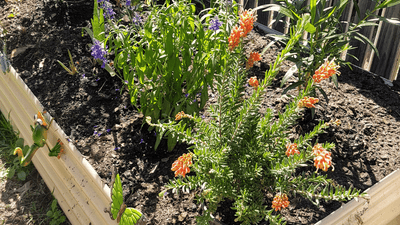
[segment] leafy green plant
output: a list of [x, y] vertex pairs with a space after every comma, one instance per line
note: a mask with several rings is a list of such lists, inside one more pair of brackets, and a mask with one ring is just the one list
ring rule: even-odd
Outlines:
[[21, 180], [25, 180], [27, 175], [33, 168], [33, 166], [24, 167], [20, 165], [18, 157], [13, 156], [13, 152], [16, 147], [20, 147], [25, 149], [30, 147], [28, 146], [23, 146], [24, 139], [19, 138], [19, 132], [16, 132], [11, 124], [9, 119], [8, 119], [0, 112], [0, 152], [1, 156], [5, 158], [7, 163], [7, 168], [6, 172], [7, 174], [7, 178], [13, 178], [17, 173], [17, 178]]
[[[379, 21], [384, 21], [395, 24], [400, 25], [398, 20], [385, 18], [375, 15], [375, 11], [385, 8], [400, 4], [399, 0], [383, 0], [377, 1], [373, 10], [366, 12], [365, 17], [361, 17], [358, 5], [358, 1], [353, 0], [355, 8], [357, 12], [358, 19], [358, 23], [351, 23], [347, 31], [345, 29], [340, 19], [346, 7], [351, 0], [345, 0], [335, 1], [334, 5], [330, 7], [326, 7], [328, 2], [327, 0], [311, 0], [309, 4], [305, 4], [305, 0], [292, 1], [286, 0], [278, 0], [276, 4], [269, 4], [262, 7], [266, 7], [265, 11], [279, 11], [280, 15], [275, 21], [280, 21], [283, 15], [290, 18], [288, 26], [293, 26], [305, 15], [310, 15], [310, 22], [305, 28], [309, 35], [309, 38], [297, 43], [291, 51], [292, 55], [288, 59], [296, 64], [284, 77], [281, 82], [282, 87], [296, 70], [298, 73], [298, 81], [288, 87], [285, 92], [296, 87], [301, 87], [305, 88], [309, 80], [313, 79], [314, 72], [327, 61], [337, 61], [339, 65], [349, 65], [350, 63], [342, 60], [340, 56], [342, 52], [352, 49], [349, 42], [355, 39], [370, 45], [379, 57], [378, 51], [372, 42], [366, 37], [360, 33], [360, 29], [367, 26], [377, 26]], [[289, 36], [275, 36], [285, 42], [289, 41]], [[333, 82], [337, 87], [337, 73], [331, 76]], [[316, 88], [327, 98], [325, 92], [316, 84]], [[356, 57], [349, 54], [349, 56]]]
[[123, 199], [123, 191], [121, 182], [119, 174], [117, 174], [112, 185], [112, 194], [111, 213], [114, 220], [117, 220], [117, 223], [123, 225], [134, 225], [138, 223], [141, 219], [142, 217], [142, 213], [136, 209], [134, 208], [127, 208], [126, 204], [124, 204]]
[[62, 223], [65, 222], [66, 218], [63, 213], [57, 206], [58, 202], [57, 199], [54, 198], [51, 204], [49, 211], [47, 211], [46, 215], [49, 220], [50, 220], [49, 224], [52, 225], [57, 225]]
[[[246, 71], [243, 67], [243, 57], [240, 48], [229, 52], [226, 65], [227, 69], [215, 77], [215, 84], [218, 95], [216, 102], [208, 111], [212, 118], [206, 120], [182, 112], [175, 117], [180, 121], [172, 121], [165, 123], [153, 123], [151, 118], [147, 117], [147, 123], [160, 129], [191, 145], [190, 153], [182, 155], [173, 163], [172, 168], [178, 178], [174, 179], [159, 196], [163, 196], [168, 191], [174, 192], [196, 190], [198, 200], [207, 206], [204, 214], [197, 219], [198, 224], [207, 224], [212, 219], [211, 215], [222, 201], [229, 200], [233, 202], [233, 208], [236, 212], [236, 220], [246, 224], [255, 224], [264, 219], [273, 224], [280, 224], [284, 219], [277, 211], [287, 207], [290, 203], [288, 198], [299, 194], [309, 199], [318, 206], [320, 199], [328, 201], [333, 200], [343, 201], [363, 195], [357, 190], [336, 185], [325, 175], [316, 172], [320, 169], [327, 173], [329, 168], [333, 168], [330, 149], [334, 149], [335, 145], [330, 143], [320, 144], [316, 141], [317, 135], [323, 133], [330, 123], [321, 122], [311, 131], [294, 140], [289, 138], [291, 128], [296, 124], [296, 120], [300, 118], [303, 107], [307, 98], [312, 88], [313, 83], [309, 82], [303, 90], [286, 106], [285, 110], [276, 117], [272, 109], [267, 109], [266, 113], [260, 113], [260, 107], [263, 96], [267, 93], [266, 89], [278, 73], [281, 63], [289, 57], [289, 53], [301, 39], [302, 34], [310, 22], [310, 16], [302, 16], [291, 29], [289, 39], [286, 46], [278, 56], [276, 61], [265, 74], [265, 78], [259, 83], [252, 78], [253, 94], [245, 100]], [[314, 173], [305, 171], [311, 169], [310, 160], [318, 170]], [[194, 128], [188, 127], [186, 121], [194, 121]], [[272, 194], [276, 195], [273, 200], [267, 196]], [[231, 34], [239, 33], [236, 28]], [[189, 173], [194, 175], [184, 176]]]
[[76, 67], [71, 54], [69, 50], [68, 49], [68, 54], [70, 59], [69, 66], [69, 68], [64, 65], [61, 61], [57, 60], [57, 61], [70, 75], [74, 75], [78, 73], [78, 71]]
[[[109, 30], [104, 40], [94, 39], [96, 52], [92, 52], [95, 58], [103, 60], [103, 66], [107, 69], [108, 61], [103, 53], [105, 51], [114, 56], [113, 64], [116, 74], [122, 74], [121, 77], [131, 96], [131, 103], [146, 116], [150, 116], [155, 120], [168, 118], [183, 110], [188, 113], [198, 113], [204, 106], [208, 99], [208, 89], [212, 84], [215, 73], [220, 73], [226, 63], [227, 50], [226, 43], [229, 25], [237, 21], [231, 6], [228, 11], [224, 3], [217, 8], [205, 9], [197, 15], [195, 5], [186, 0], [180, 0], [171, 2], [167, 1], [163, 6], [154, 6], [145, 22], [139, 22], [143, 19], [138, 15], [138, 11], [134, 12], [127, 10], [127, 17], [123, 17], [119, 20], [108, 18], [107, 23]], [[173, 138], [169, 137], [168, 145], [171, 150], [176, 142]], [[162, 133], [157, 132], [159, 141], [162, 137]], [[123, 18], [129, 18], [128, 25]], [[95, 38], [95, 33], [88, 32]]]

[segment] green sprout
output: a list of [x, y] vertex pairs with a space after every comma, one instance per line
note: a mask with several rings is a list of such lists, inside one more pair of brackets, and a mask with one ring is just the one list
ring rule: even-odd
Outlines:
[[75, 65], [73, 61], [72, 56], [69, 50], [68, 51], [69, 56], [70, 60], [69, 65], [70, 68], [66, 67], [61, 61], [57, 60], [57, 61], [70, 75], [74, 75], [78, 73], [77, 67]]

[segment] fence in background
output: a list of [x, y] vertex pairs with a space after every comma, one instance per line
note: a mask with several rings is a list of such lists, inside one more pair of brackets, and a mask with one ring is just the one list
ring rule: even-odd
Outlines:
[[[358, 61], [344, 53], [343, 58], [355, 65], [392, 81], [400, 78], [400, 26], [389, 24], [381, 21], [378, 26], [370, 27], [363, 27], [360, 31], [360, 33], [367, 37], [376, 45], [380, 57], [377, 56], [370, 46], [367, 45], [358, 41], [353, 41], [349, 44], [356, 48], [348, 52], [357, 57]], [[272, 23], [278, 12], [264, 12], [258, 9], [257, 13], [258, 17], [257, 22], [258, 22], [282, 33], [288, 33], [288, 28], [282, 23]], [[344, 24], [357, 23], [358, 19], [353, 2], [350, 0], [341, 18]], [[400, 3], [399, 5], [378, 11], [378, 14], [387, 18], [400, 18]], [[254, 7], [277, 2], [274, 0], [241, 0], [245, 8], [256, 8]], [[359, 1], [359, 5], [361, 16], [365, 15], [365, 11], [373, 9], [375, 2], [373, 1], [361, 0], [363, 1]], [[334, 5], [334, 4], [340, 0], [329, 0], [327, 7]]]

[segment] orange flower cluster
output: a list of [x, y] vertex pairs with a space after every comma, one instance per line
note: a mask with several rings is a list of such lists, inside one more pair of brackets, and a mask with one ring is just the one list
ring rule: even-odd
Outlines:
[[251, 77], [248, 81], [250, 85], [256, 89], [258, 88], [259, 84], [259, 83], [256, 76], [252, 77]]
[[316, 144], [313, 148], [313, 154], [315, 155], [314, 160], [314, 165], [317, 169], [317, 173], [318, 169], [321, 169], [326, 172], [331, 165], [333, 168], [332, 163], [331, 152], [330, 152], [323, 148], [321, 144]]
[[253, 67], [254, 63], [254, 62], [262, 60], [261, 59], [261, 57], [259, 53], [257, 52], [253, 52], [249, 54], [251, 55], [250, 56], [246, 64], [246, 69], [248, 69], [252, 67]]
[[235, 26], [232, 31], [228, 39], [229, 45], [229, 50], [231, 50], [231, 51], [236, 47], [239, 45], [240, 41], [241, 29], [239, 27]]
[[313, 78], [314, 82], [319, 83], [324, 79], [327, 79], [336, 74], [340, 75], [340, 72], [337, 70], [341, 67], [334, 62], [335, 58], [330, 61], [329, 62], [327, 58], [324, 63], [316, 70], [314, 76], [313, 74]]
[[59, 138], [57, 141], [61, 146], [60, 149], [60, 151], [57, 156], [57, 157], [59, 160], [64, 153], [65, 155], [64, 150], [63, 146], [62, 148], [63, 144]]
[[299, 154], [300, 154], [300, 152], [297, 148], [297, 144], [295, 143], [291, 144], [287, 144], [286, 147], [287, 151], [286, 149], [286, 154], [289, 158], [290, 155]]
[[253, 25], [256, 19], [255, 18], [253, 14], [253, 12], [246, 10], [240, 15], [240, 22], [239, 20], [240, 26], [241, 31], [242, 29], [241, 37], [243, 37], [247, 36], [248, 33], [253, 29]]
[[178, 121], [182, 119], [183, 118], [190, 118], [188, 119], [194, 118], [190, 115], [186, 114], [182, 111], [180, 112], [175, 115], [175, 121]]
[[274, 208], [276, 212], [277, 211], [281, 210], [281, 208], [285, 208], [289, 206], [290, 202], [289, 203], [288, 198], [286, 194], [284, 194], [278, 193], [274, 198], [272, 204], [272, 208]]
[[184, 178], [186, 174], [190, 172], [190, 168], [189, 168], [192, 164], [192, 153], [187, 153], [189, 154], [184, 154], [177, 159], [172, 165], [171, 171], [175, 171], [175, 177], [179, 175], [182, 175]]
[[228, 39], [229, 45], [229, 50], [233, 51], [232, 50], [239, 45], [241, 37], [245, 37], [253, 28], [253, 24], [256, 20], [253, 14], [253, 12], [246, 10], [240, 16], [240, 20], [239, 22], [240, 26], [235, 26], [231, 32], [231, 33]]
[[305, 97], [298, 102], [298, 107], [301, 108], [305, 107], [310, 108], [315, 108], [314, 104], [318, 103], [319, 101], [319, 99], [318, 98], [310, 97], [305, 96]]

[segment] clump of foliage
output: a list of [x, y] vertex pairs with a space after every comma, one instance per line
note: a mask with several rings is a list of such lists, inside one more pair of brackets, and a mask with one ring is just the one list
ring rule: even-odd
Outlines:
[[[13, 155], [14, 149], [18, 147], [24, 148], [24, 140], [21, 138], [19, 138], [19, 132], [15, 131], [9, 119], [8, 119], [0, 112], [0, 155], [5, 158], [8, 166], [7, 171], [7, 178], [13, 178], [16, 174], [19, 180], [25, 180], [27, 175], [33, 169], [32, 165], [25, 167], [20, 164], [18, 157]], [[27, 145], [26, 148], [30, 148]]]
[[[323, 133], [325, 128], [334, 124], [321, 122], [311, 131], [294, 140], [289, 139], [290, 132], [305, 107], [313, 107], [317, 100], [308, 96], [313, 88], [313, 82], [309, 82], [276, 119], [273, 110], [269, 109], [264, 113], [260, 113], [261, 99], [267, 94], [266, 89], [278, 73], [281, 64], [300, 40], [303, 33], [310, 24], [310, 17], [304, 14], [290, 30], [290, 38], [275, 62], [265, 74], [264, 79], [259, 81], [253, 77], [247, 81], [243, 55], [241, 46], [255, 19], [251, 11], [246, 11], [240, 15], [240, 25], [233, 27], [229, 39], [229, 53], [225, 70], [215, 76], [214, 84], [218, 95], [217, 102], [208, 109], [211, 119], [207, 120], [184, 112], [177, 113], [175, 121], [167, 123], [153, 123], [151, 118], [147, 116], [147, 122], [161, 131], [173, 136], [178, 140], [190, 144], [190, 152], [181, 156], [175, 161], [171, 168], [177, 178], [170, 182], [160, 196], [169, 191], [174, 192], [196, 190], [198, 201], [207, 206], [203, 215], [198, 218], [198, 224], [208, 224], [220, 203], [226, 200], [232, 201], [236, 219], [244, 224], [255, 224], [264, 219], [273, 224], [280, 224], [285, 219], [277, 212], [289, 206], [291, 198], [297, 195], [304, 196], [316, 204], [321, 200], [332, 200], [343, 201], [364, 195], [354, 188], [347, 189], [339, 185], [334, 185], [332, 180], [317, 171], [327, 172], [333, 168], [331, 151], [335, 146], [331, 143], [320, 144], [315, 140], [317, 135]], [[244, 98], [246, 81], [253, 87], [253, 93], [248, 99]], [[316, 172], [305, 172], [304, 168], [310, 168], [310, 161], [316, 168]], [[187, 126], [189, 122], [194, 124], [194, 128]], [[274, 195], [273, 200], [267, 195]]]

